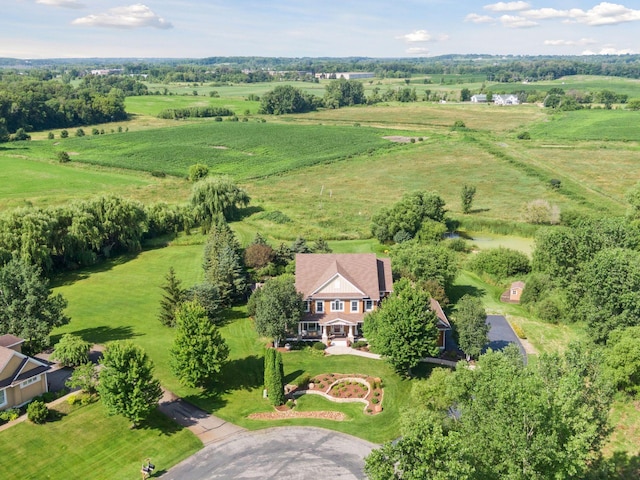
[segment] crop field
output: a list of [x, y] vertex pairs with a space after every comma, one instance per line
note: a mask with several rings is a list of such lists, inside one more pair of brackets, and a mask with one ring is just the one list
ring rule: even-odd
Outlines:
[[[228, 174], [239, 180], [268, 176], [316, 164], [332, 162], [363, 153], [392, 148], [396, 145], [382, 138], [385, 132], [367, 128], [344, 128], [321, 126], [304, 126], [249, 122], [217, 122], [210, 121], [179, 124], [173, 129], [158, 129], [109, 135], [76, 137], [60, 140], [55, 149], [73, 152], [73, 161], [112, 167], [152, 172], [157, 171], [172, 175], [184, 177], [190, 165], [200, 162], [208, 165], [212, 174]], [[22, 153], [30, 158], [53, 158], [53, 147], [51, 142], [35, 142], [24, 145]]]

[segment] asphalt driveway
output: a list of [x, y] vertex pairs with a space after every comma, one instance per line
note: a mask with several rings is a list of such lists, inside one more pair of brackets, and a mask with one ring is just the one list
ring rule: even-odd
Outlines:
[[276, 427], [263, 430], [241, 432], [221, 441], [210, 444], [200, 451], [162, 475], [162, 479], [175, 480], [252, 479], [330, 479], [355, 480], [364, 478], [364, 457], [378, 445], [341, 433], [312, 427]]
[[495, 351], [501, 350], [511, 343], [517, 345], [524, 359], [526, 365], [527, 358], [526, 351], [515, 333], [504, 316], [498, 315], [487, 315], [487, 324], [491, 327], [488, 334], [489, 340], [489, 344], [485, 347], [485, 351], [489, 348]]

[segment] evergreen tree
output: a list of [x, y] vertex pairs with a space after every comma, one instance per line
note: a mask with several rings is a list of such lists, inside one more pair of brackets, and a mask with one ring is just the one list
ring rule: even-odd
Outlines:
[[239, 245], [233, 233], [226, 222], [220, 222], [213, 227], [209, 235], [205, 246], [204, 261], [205, 278], [207, 282], [218, 288], [221, 299], [224, 305], [231, 305], [235, 301], [243, 298], [247, 289], [247, 283], [242, 261]]
[[284, 388], [284, 371], [283, 367], [282, 354], [278, 351], [269, 347], [265, 352], [264, 364], [264, 381], [270, 403], [275, 406], [283, 405], [285, 403]]
[[476, 192], [476, 187], [465, 184], [462, 188], [461, 193], [461, 198], [462, 210], [464, 214], [470, 213], [472, 205]]
[[176, 277], [174, 268], [170, 267], [169, 271], [165, 277], [166, 284], [161, 287], [165, 292], [161, 301], [161, 309], [158, 317], [161, 323], [166, 326], [171, 327], [175, 327], [175, 311], [186, 298], [186, 291], [182, 288], [180, 280]]

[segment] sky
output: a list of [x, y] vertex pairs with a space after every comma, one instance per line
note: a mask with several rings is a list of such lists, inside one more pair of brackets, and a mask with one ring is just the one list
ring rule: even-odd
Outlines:
[[143, 0], [139, 3], [129, 0], [0, 0], [0, 57], [28, 59], [57, 58], [201, 58], [215, 56], [339, 57], [356, 56], [383, 58], [436, 56], [450, 54], [532, 55], [640, 54], [640, 0], [620, 0], [621, 3], [592, 1], [554, 0], [513, 1], [492, 3], [486, 1], [440, 0]]

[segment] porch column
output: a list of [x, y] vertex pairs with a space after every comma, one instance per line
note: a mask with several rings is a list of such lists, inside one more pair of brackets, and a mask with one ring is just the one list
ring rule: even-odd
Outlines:
[[328, 340], [327, 328], [326, 324], [321, 326], [322, 330], [322, 342], [326, 344]]
[[302, 338], [302, 323], [300, 322], [298, 322], [298, 340], [301, 340]]
[[349, 341], [350, 340], [352, 342], [354, 341], [355, 331], [355, 326], [351, 325], [348, 325], [348, 331], [347, 336]]

